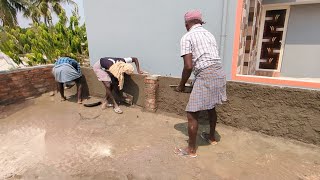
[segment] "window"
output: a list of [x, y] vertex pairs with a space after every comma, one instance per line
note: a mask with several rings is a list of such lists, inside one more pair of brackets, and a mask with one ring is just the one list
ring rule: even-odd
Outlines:
[[286, 33], [289, 14], [289, 7], [282, 7], [275, 9], [269, 8], [263, 9], [261, 28], [260, 33], [260, 37], [258, 53], [257, 70], [264, 71], [275, 71], [279, 72], [281, 67], [282, 56], [283, 54], [285, 37]]

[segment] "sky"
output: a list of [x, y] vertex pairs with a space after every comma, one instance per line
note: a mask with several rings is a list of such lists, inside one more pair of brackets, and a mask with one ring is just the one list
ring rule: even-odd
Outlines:
[[[25, 27], [29, 27], [32, 22], [30, 19], [24, 18], [22, 13], [19, 13], [18, 16], [18, 20], [19, 26], [25, 28]], [[84, 15], [83, 0], [74, 0], [78, 5], [79, 10], [79, 14], [81, 18], [80, 20], [80, 24], [83, 24], [85, 20]], [[71, 5], [66, 4], [64, 7], [68, 16], [71, 16], [72, 14], [73, 6]], [[53, 16], [53, 21], [55, 24], [58, 20], [58, 17], [54, 15]]]

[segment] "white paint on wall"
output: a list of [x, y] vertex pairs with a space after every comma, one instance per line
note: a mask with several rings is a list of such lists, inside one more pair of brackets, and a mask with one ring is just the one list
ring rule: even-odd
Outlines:
[[303, 5], [291, 6], [291, 12], [289, 20], [287, 35], [285, 46], [284, 54], [282, 63], [281, 76], [285, 77], [308, 78], [320, 78], [320, 34], [319, 36], [320, 28], [320, 4], [315, 4], [313, 5]]
[[267, 5], [268, 4], [284, 4], [291, 5], [306, 4], [320, 3], [320, 0], [263, 0], [262, 2]]
[[[197, 0], [199, 1], [188, 0], [179, 1], [165, 0], [157, 1], [143, 0], [130, 1], [132, 0], [119, 1], [103, 0], [105, 1], [93, 0], [84, 0], [84, 5], [87, 31], [88, 35], [91, 64], [103, 57], [108, 56], [124, 57], [129, 56], [135, 56], [139, 58], [143, 69], [153, 74], [157, 74], [175, 76], [180, 76], [183, 66], [183, 62], [180, 56], [180, 39], [186, 32], [183, 17], [188, 10], [194, 9], [198, 9], [202, 11], [204, 19], [207, 23], [204, 27], [214, 34], [219, 44], [221, 39], [221, 28], [223, 5], [223, 0]], [[237, 4], [235, 0], [229, 0], [226, 29], [227, 35], [225, 44], [224, 57], [223, 62], [229, 78], [231, 74], [231, 67], [236, 8]]]

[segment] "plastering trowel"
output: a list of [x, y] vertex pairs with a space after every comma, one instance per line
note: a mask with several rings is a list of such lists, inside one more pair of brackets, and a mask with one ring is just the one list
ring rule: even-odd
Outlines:
[[[187, 83], [185, 84], [185, 88], [183, 92], [184, 93], [191, 93], [193, 86], [192, 84]], [[174, 90], [176, 90], [174, 89], [180, 85], [169, 85], [169, 87], [170, 87]]]

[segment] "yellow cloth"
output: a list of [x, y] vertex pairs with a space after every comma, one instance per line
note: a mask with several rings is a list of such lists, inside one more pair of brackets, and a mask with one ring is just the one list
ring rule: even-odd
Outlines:
[[109, 72], [113, 74], [113, 76], [117, 78], [119, 82], [119, 89], [121, 90], [123, 89], [124, 79], [124, 73], [131, 75], [134, 71], [134, 67], [130, 64], [120, 61], [119, 61], [115, 63], [109, 68]]

